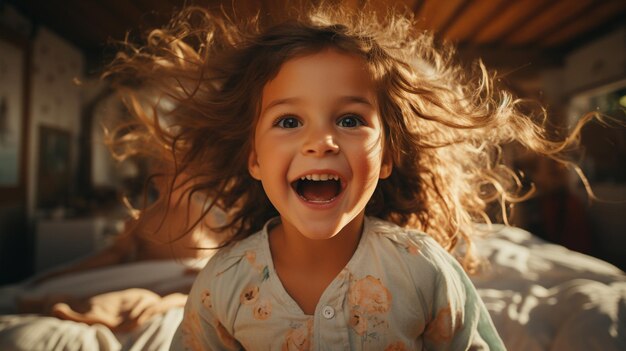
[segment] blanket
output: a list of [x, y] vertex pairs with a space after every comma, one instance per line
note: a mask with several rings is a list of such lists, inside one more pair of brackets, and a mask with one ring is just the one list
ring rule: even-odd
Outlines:
[[[490, 264], [481, 274], [471, 277], [488, 309], [498, 331], [509, 350], [626, 350], [626, 275], [613, 265], [595, 258], [571, 251], [561, 246], [548, 243], [521, 229], [495, 225], [490, 234], [476, 240], [476, 248]], [[59, 278], [45, 283], [34, 289], [25, 289], [24, 284], [0, 289], [0, 310], [6, 315], [0, 316], [0, 350], [167, 350], [172, 337], [182, 317], [182, 308], [174, 308], [154, 318], [137, 330], [124, 333], [114, 332], [101, 325], [89, 325], [33, 315], [10, 315], [16, 295], [35, 298], [52, 293], [92, 294], [137, 287], [163, 293], [181, 286], [189, 286], [195, 277], [186, 274], [190, 265], [169, 261], [153, 261], [126, 264]]]
[[493, 233], [475, 242], [480, 254], [490, 263], [483, 273], [471, 277], [488, 309], [498, 331], [509, 350], [626, 350], [626, 275], [618, 268], [601, 260], [569, 250], [561, 246], [548, 243], [523, 230], [511, 227], [495, 226]]
[[168, 350], [172, 337], [182, 318], [182, 308], [173, 308], [165, 313], [154, 317], [145, 324], [130, 332], [115, 332], [100, 324], [91, 325], [37, 315], [15, 315], [15, 299], [19, 296], [24, 299], [40, 299], [47, 295], [63, 294], [82, 297], [131, 288], [142, 288], [164, 294], [190, 286], [196, 276], [188, 274], [189, 270], [200, 268], [206, 261], [189, 261], [181, 262], [160, 260], [162, 261], [146, 261], [117, 265], [74, 274], [53, 279], [32, 287], [29, 281], [0, 289], [0, 310], [4, 315], [0, 316], [0, 350], [61, 350], [65, 351], [94, 350], [119, 351], [124, 350], [134, 351], [145, 350]]

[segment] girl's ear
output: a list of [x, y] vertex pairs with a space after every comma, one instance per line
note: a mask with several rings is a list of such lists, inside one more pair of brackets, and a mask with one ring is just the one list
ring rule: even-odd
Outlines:
[[259, 167], [257, 156], [255, 151], [251, 150], [248, 161], [248, 169], [250, 174], [253, 178], [257, 180], [261, 180], [260, 169], [260, 165]]
[[385, 179], [389, 177], [391, 175], [393, 167], [393, 163], [390, 156], [386, 155], [383, 158], [380, 170], [379, 179]]

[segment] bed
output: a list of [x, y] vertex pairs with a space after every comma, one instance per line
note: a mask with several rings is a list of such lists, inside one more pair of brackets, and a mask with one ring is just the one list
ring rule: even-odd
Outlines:
[[90, 326], [86, 324], [49, 317], [25, 314], [15, 314], [15, 300], [17, 296], [29, 299], [36, 299], [47, 295], [64, 294], [71, 294], [78, 297], [133, 288], [141, 288], [163, 294], [191, 286], [196, 276], [189, 274], [190, 269], [201, 268], [207, 261], [188, 261], [160, 260], [158, 261], [145, 261], [122, 264], [61, 277], [47, 281], [33, 289], [26, 288], [28, 281], [21, 284], [0, 288], [0, 345], [0, 350], [61, 350], [65, 351], [94, 350], [116, 351], [121, 350], [141, 351], [146, 350], [168, 350], [173, 335], [182, 318], [182, 308], [173, 308], [162, 315], [155, 317], [132, 332], [114, 332], [99, 324]]
[[[626, 275], [616, 267], [600, 260], [570, 251], [561, 246], [547, 243], [525, 231], [513, 227], [495, 226], [491, 235], [477, 241], [478, 250], [491, 263], [482, 273], [472, 278], [489, 311], [500, 334], [509, 350], [626, 350]], [[13, 299], [19, 294], [34, 296], [40, 294], [66, 292], [89, 294], [133, 287], [141, 287], [158, 292], [189, 284], [193, 278], [185, 274], [190, 263], [167, 261], [155, 261], [126, 264], [61, 278], [48, 282], [37, 289], [25, 291], [22, 285], [8, 286], [0, 290], [0, 350], [167, 350], [174, 332], [182, 317], [182, 308], [174, 308], [162, 315], [154, 318], [137, 330], [125, 333], [115, 333], [100, 325], [89, 325], [34, 315], [15, 315]]]
[[488, 259], [490, 266], [485, 272], [472, 278], [493, 319], [495, 325], [509, 350], [626, 350], [626, 275], [618, 268], [601, 260], [569, 250], [561, 246], [548, 243], [521, 229], [510, 227], [498, 226], [487, 238], [477, 240], [477, 246], [482, 256]]

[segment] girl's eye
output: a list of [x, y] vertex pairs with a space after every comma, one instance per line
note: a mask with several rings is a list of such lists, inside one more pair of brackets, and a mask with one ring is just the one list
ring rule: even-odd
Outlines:
[[301, 126], [301, 122], [296, 118], [292, 117], [283, 117], [281, 118], [275, 122], [275, 126], [277, 126], [281, 128], [296, 128], [300, 126]]
[[360, 117], [355, 115], [343, 115], [345, 116], [340, 117], [336, 124], [340, 126], [340, 127], [349, 128], [355, 128], [355, 127], [364, 125], [364, 123]]

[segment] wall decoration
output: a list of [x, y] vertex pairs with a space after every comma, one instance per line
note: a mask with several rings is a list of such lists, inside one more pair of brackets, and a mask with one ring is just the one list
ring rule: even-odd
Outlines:
[[69, 201], [71, 182], [72, 169], [71, 164], [71, 133], [62, 129], [45, 126], [39, 126], [39, 152], [37, 182], [37, 208], [47, 209], [67, 206]]
[[25, 51], [22, 47], [0, 37], [0, 92], [0, 188], [17, 188], [22, 182], [21, 168], [23, 155], [22, 142], [24, 123], [24, 79]]

